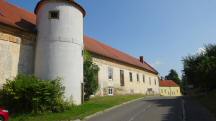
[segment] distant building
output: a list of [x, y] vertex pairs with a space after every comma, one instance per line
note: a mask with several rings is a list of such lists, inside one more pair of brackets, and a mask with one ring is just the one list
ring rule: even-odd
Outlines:
[[171, 80], [161, 80], [160, 83], [160, 94], [163, 96], [181, 96], [182, 94], [181, 93], [180, 86], [173, 81]]
[[98, 65], [100, 70], [98, 75], [99, 89], [97, 94], [102, 96], [106, 95], [129, 94], [159, 94], [159, 81], [158, 72], [146, 62], [143, 57], [137, 58], [131, 56], [127, 54], [102, 43], [83, 34], [83, 18], [85, 15], [85, 10], [73, 0], [42, 0], [36, 5], [35, 14], [13, 5], [4, 0], [0, 0], [0, 86], [5, 83], [5, 79], [14, 78], [18, 73], [33, 74], [38, 77], [44, 79], [53, 79], [57, 77], [63, 77], [63, 84], [66, 88], [65, 93], [65, 97], [72, 100], [77, 105], [81, 104], [83, 90], [83, 49], [89, 51], [93, 56], [93, 62]]

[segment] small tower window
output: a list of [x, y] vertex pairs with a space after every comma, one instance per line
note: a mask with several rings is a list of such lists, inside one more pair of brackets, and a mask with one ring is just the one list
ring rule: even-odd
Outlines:
[[59, 19], [59, 11], [57, 10], [52, 10], [54, 11], [49, 11], [49, 19]]

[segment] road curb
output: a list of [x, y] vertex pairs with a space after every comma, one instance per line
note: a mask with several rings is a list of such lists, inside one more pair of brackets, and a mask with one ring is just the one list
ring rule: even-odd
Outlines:
[[86, 121], [91, 118], [97, 116], [102, 115], [104, 113], [108, 112], [112, 110], [120, 107], [131, 103], [137, 101], [138, 101], [145, 98], [146, 97], [141, 97], [143, 98], [140, 98], [126, 102], [112, 107], [104, 110], [102, 111], [100, 111], [86, 117], [82, 120], [80, 121]]

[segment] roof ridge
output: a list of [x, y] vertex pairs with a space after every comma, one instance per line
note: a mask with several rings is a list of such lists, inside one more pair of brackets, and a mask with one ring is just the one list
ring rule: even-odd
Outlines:
[[[124, 55], [128, 57], [126, 58], [130, 58], [133, 59], [134, 63], [138, 63], [141, 67], [141, 65], [144, 66], [145, 66], [145, 64], [150, 68], [153, 70], [146, 69], [148, 70], [155, 73], [158, 73], [155, 69], [144, 60], [144, 63], [140, 62], [139, 59], [129, 54], [124, 52], [109, 45], [95, 39], [91, 37], [85, 35], [85, 37], [86, 37], [97, 42], [97, 43], [107, 47], [113, 50], [118, 52], [119, 53], [120, 53]], [[118, 58], [118, 54], [117, 56], [115, 53], [111, 53], [113, 54]], [[134, 65], [135, 64], [129, 63], [130, 64]], [[105, 49], [107, 48], [101, 47]]]
[[[107, 44], [97, 40], [93, 38], [86, 35], [85, 36], [98, 42], [99, 43], [104, 45], [117, 51], [123, 54], [127, 55], [127, 56], [132, 58], [135, 59], [141, 63], [139, 64], [143, 64], [139, 61], [139, 58], [137, 58], [127, 53], [122, 51], [119, 49], [117, 49]], [[146, 61], [145, 63], [147, 64]], [[148, 63], [148, 65], [149, 65], [149, 64]]]

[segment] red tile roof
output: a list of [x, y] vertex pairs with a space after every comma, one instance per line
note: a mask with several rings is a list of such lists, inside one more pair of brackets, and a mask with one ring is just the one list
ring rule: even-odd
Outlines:
[[129, 55], [118, 50], [113, 48], [98, 41], [89, 37], [86, 36], [85, 35], [84, 40], [85, 49], [89, 51], [106, 57], [119, 61], [135, 66], [145, 69], [145, 70], [150, 72], [155, 73], [157, 74], [158, 72], [152, 67], [144, 61], [144, 63], [141, 63], [139, 59], [137, 58], [135, 58]]
[[161, 80], [160, 82], [160, 86], [163, 87], [178, 87], [180, 86], [173, 81], [171, 80]]
[[[0, 23], [3, 24], [4, 24], [26, 31], [34, 32], [36, 27], [35, 28], [36, 21], [36, 15], [23, 9], [13, 5], [9, 3], [4, 0], [0, 0]], [[158, 74], [158, 72], [152, 67], [147, 63], [144, 60], [144, 63], [141, 63], [138, 58], [135, 58], [129, 55], [111, 47], [100, 42], [96, 40], [86, 36], [84, 36], [84, 41], [85, 49], [93, 53], [106, 57], [122, 62], [128, 64], [141, 68], [149, 72], [156, 74]]]
[[30, 31], [34, 31], [35, 29], [36, 16], [30, 12], [27, 11], [23, 9], [13, 5], [7, 2], [5, 1], [7, 0], [0, 0], [0, 23], [10, 25], [10, 26], [18, 28], [23, 30]]

